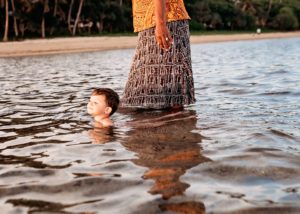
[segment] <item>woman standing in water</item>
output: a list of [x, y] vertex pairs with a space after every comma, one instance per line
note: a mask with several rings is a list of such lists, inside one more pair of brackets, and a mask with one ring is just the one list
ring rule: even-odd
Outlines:
[[194, 85], [192, 73], [190, 48], [189, 33], [189, 25], [188, 21], [190, 18], [185, 8], [183, 0], [132, 0], [133, 8], [133, 19], [134, 31], [138, 33], [138, 42], [125, 90], [124, 95], [121, 101], [121, 106], [126, 107], [133, 107], [150, 109], [181, 108], [185, 105], [191, 104], [195, 102]]

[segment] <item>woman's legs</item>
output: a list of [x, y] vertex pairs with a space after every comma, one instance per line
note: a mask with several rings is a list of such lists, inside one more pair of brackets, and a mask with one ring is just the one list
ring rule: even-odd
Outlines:
[[154, 28], [147, 29], [139, 33], [137, 49], [136, 50], [129, 75], [121, 102], [121, 107], [133, 107], [149, 109], [165, 109], [165, 108], [178, 110], [182, 110], [184, 105], [195, 103], [194, 87], [190, 55], [189, 31], [188, 22], [187, 20], [181, 20], [179, 21], [174, 21], [167, 24], [171, 34], [174, 38], [174, 43], [172, 47], [169, 51], [164, 51], [158, 46], [154, 36], [155, 32]]

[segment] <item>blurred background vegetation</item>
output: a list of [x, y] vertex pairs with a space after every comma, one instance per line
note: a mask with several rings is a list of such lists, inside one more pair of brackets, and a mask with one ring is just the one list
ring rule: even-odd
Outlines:
[[[12, 40], [18, 40], [26, 38], [68, 36], [72, 36], [119, 34], [131, 34], [133, 30], [132, 19], [131, 0], [0, 0], [0, 35], [3, 41]], [[211, 31], [215, 32], [224, 31], [248, 31], [260, 28], [264, 30], [285, 31], [299, 30], [300, 14], [300, 0], [186, 0], [185, 5], [192, 19], [190, 23], [190, 27], [192, 31], [203, 32]]]

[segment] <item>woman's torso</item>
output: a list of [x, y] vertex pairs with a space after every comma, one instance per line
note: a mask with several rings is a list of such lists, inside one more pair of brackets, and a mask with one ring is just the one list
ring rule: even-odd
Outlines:
[[[155, 26], [154, 4], [154, 0], [132, 0], [132, 4], [133, 18], [134, 32], [139, 32], [141, 31], [149, 28]], [[166, 0], [166, 5], [167, 21], [173, 21], [177, 20], [190, 19], [190, 18], [185, 8], [183, 0]]]

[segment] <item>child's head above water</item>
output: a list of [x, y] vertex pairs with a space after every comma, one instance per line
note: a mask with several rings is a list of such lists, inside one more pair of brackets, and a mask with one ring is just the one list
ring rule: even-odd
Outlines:
[[111, 89], [107, 88], [98, 88], [93, 90], [88, 104], [87, 106], [87, 110], [90, 115], [94, 117], [95, 121], [101, 123], [103, 127], [113, 125], [113, 124], [109, 117], [114, 113], [115, 113], [118, 107], [119, 103], [119, 97], [117, 93]]

